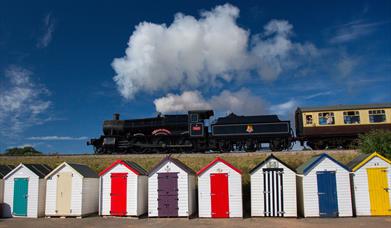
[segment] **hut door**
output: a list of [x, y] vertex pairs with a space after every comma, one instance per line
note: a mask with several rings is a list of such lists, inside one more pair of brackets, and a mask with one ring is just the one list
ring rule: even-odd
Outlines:
[[264, 216], [271, 217], [271, 216], [276, 217], [284, 217], [283, 190], [283, 168], [263, 168], [264, 190]]
[[178, 173], [171, 173], [167, 172], [169, 173], [158, 173], [158, 216], [161, 217], [177, 217], [179, 208], [178, 207]]
[[215, 174], [210, 174], [211, 188], [211, 208], [212, 218], [228, 218], [229, 216], [229, 204], [228, 183], [228, 174], [226, 173], [218, 173], [220, 174], [213, 173]]
[[71, 214], [71, 202], [72, 178], [73, 174], [70, 172], [62, 172], [57, 175], [57, 189], [56, 194], [57, 192], [56, 203], [56, 213], [60, 215], [66, 215]]
[[14, 181], [14, 186], [13, 211], [13, 215], [20, 216], [27, 216], [27, 212], [28, 192], [28, 178], [15, 178]]
[[111, 173], [111, 195], [110, 193], [111, 201], [111, 207], [110, 214], [113, 215], [123, 216], [127, 214], [127, 207], [126, 209], [127, 201], [127, 173]]
[[370, 205], [371, 215], [391, 215], [389, 193], [388, 181], [387, 174], [387, 168], [367, 168], [368, 179], [368, 183], [370, 199]]
[[320, 217], [337, 217], [338, 215], [338, 204], [337, 197], [336, 180], [336, 176], [334, 171], [318, 171], [317, 174], [318, 197], [319, 201], [319, 211]]

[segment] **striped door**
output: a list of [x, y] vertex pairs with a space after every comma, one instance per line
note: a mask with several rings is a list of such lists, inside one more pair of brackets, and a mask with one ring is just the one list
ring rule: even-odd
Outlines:
[[72, 213], [71, 208], [71, 204], [72, 184], [72, 180], [73, 174], [70, 172], [62, 172], [64, 173], [59, 173], [57, 176], [57, 187], [56, 208], [56, 213], [59, 215], [68, 215]]
[[27, 216], [27, 212], [28, 194], [28, 178], [15, 178], [14, 181], [14, 189], [13, 208], [13, 215], [18, 216]]
[[387, 174], [387, 168], [368, 168], [367, 170], [370, 201], [370, 205], [371, 215], [391, 215], [390, 201], [389, 196], [389, 190]]
[[127, 202], [127, 173], [111, 173], [111, 195], [110, 193], [111, 201], [111, 207], [110, 214], [112, 215], [121, 216], [125, 216], [127, 213], [127, 206], [126, 208]]
[[338, 212], [338, 201], [337, 196], [336, 179], [336, 175], [334, 171], [318, 171], [317, 174], [318, 197], [319, 207], [319, 213], [320, 217], [337, 217], [339, 213]]
[[263, 168], [264, 192], [264, 216], [269, 217], [284, 217], [284, 205], [283, 200], [284, 202], [283, 187], [283, 168]]

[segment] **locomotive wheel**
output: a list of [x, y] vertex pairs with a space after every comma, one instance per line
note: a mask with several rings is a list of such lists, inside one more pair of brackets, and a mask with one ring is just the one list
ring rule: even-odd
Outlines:
[[219, 144], [219, 151], [222, 153], [228, 153], [232, 151], [232, 146], [230, 142], [226, 141], [220, 141]]

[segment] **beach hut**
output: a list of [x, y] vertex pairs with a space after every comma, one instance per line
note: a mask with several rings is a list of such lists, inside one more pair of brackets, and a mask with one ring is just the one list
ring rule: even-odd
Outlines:
[[61, 164], [45, 177], [47, 180], [46, 205], [45, 214], [49, 217], [81, 217], [98, 212], [99, 196], [99, 181], [98, 174], [85, 165], [68, 163], [65, 162]]
[[0, 218], [2, 215], [2, 207], [3, 201], [4, 187], [4, 183], [3, 178], [11, 171], [15, 168], [14, 166], [10, 165], [0, 165]]
[[117, 160], [99, 174], [100, 178], [99, 187], [100, 191], [99, 198], [99, 214], [104, 216], [108, 215], [115, 216], [139, 216], [147, 212], [147, 204], [148, 196], [147, 191], [148, 181], [147, 172], [141, 167], [135, 163], [130, 161]]
[[4, 177], [4, 201], [2, 209], [3, 215], [5, 217], [25, 217], [36, 218], [44, 215], [45, 203], [45, 193], [46, 183], [44, 178], [52, 169], [46, 165], [42, 164], [20, 164], [5, 176]]
[[289, 166], [273, 155], [270, 155], [263, 161], [253, 168], [250, 172], [251, 206], [251, 216], [280, 217], [297, 217], [296, 182], [296, 172]]
[[235, 167], [219, 157], [197, 172], [198, 180], [198, 185], [199, 217], [210, 218], [220, 218], [243, 217], [242, 200], [242, 172]]
[[180, 161], [169, 156], [168, 156], [163, 159], [149, 172], [148, 185], [148, 217], [189, 217], [196, 211], [195, 178], [195, 172]]
[[390, 205], [391, 193], [390, 189], [391, 183], [391, 161], [375, 152], [371, 154], [361, 154], [346, 165], [351, 169], [352, 185], [352, 190], [354, 198], [354, 207], [355, 215], [360, 216], [374, 216], [391, 215], [391, 209]]
[[325, 153], [314, 157], [297, 168], [297, 182], [298, 204], [298, 213], [304, 217], [347, 217], [352, 216], [352, 207], [350, 183], [349, 169]]

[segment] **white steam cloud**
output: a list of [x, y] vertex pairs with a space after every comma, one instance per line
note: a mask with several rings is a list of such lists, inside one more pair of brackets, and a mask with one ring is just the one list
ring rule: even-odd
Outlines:
[[212, 109], [218, 112], [233, 112], [240, 115], [249, 115], [264, 114], [266, 110], [266, 105], [262, 98], [251, 94], [249, 90], [244, 88], [235, 92], [231, 92], [226, 90], [222, 91], [219, 95], [213, 96], [207, 100], [197, 91], [185, 91], [180, 95], [170, 93], [163, 97], [154, 100], [155, 107], [157, 111], [162, 113], [185, 112], [189, 110]]

